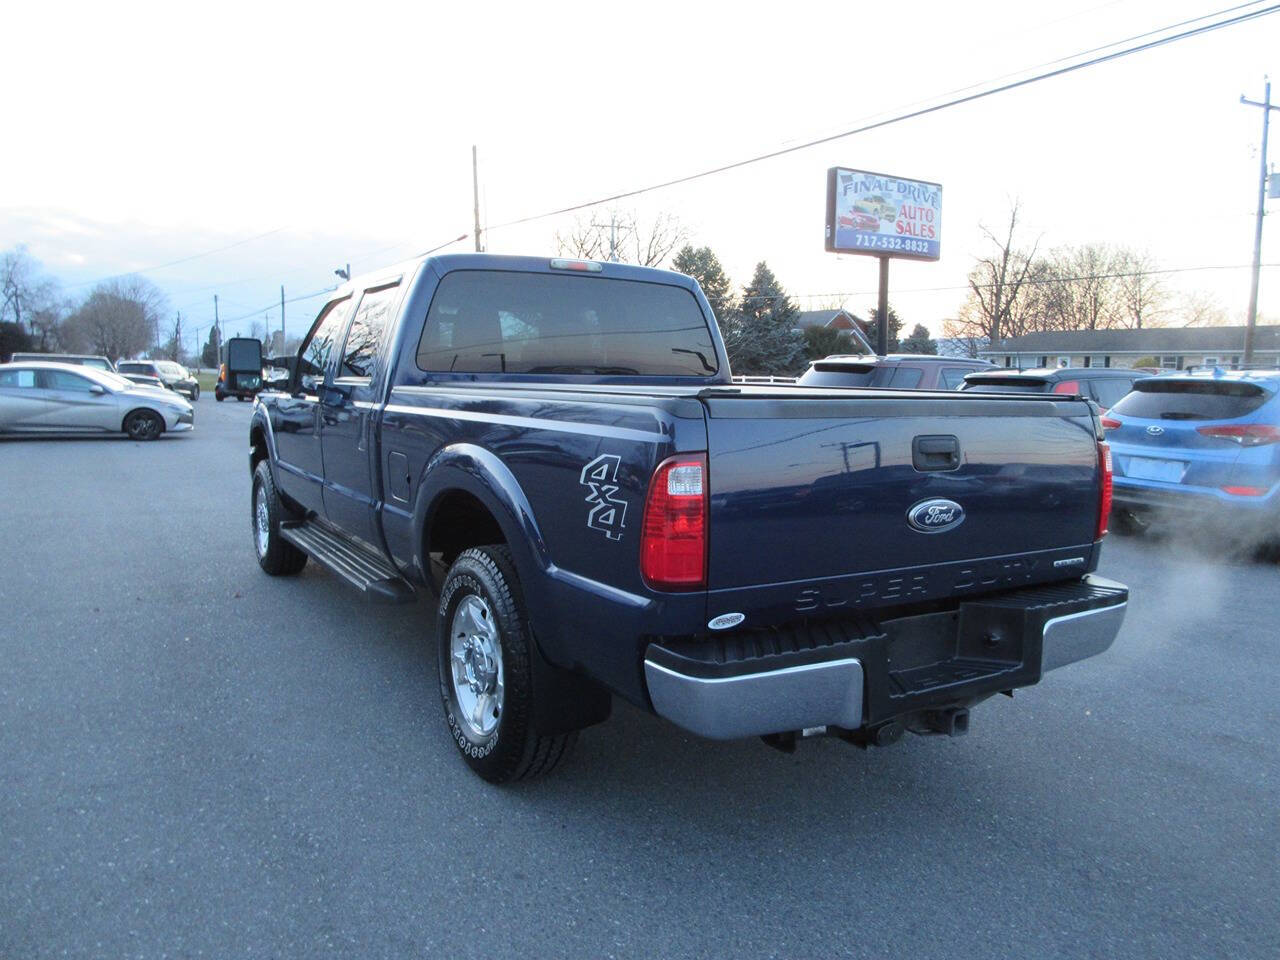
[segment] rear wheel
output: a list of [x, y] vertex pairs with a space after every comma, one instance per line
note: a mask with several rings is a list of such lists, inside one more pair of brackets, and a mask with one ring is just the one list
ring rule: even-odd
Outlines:
[[198, 401], [200, 396], [200, 387], [196, 385], [191, 392], [191, 398], [192, 402]]
[[130, 438], [136, 441], [149, 441], [158, 439], [164, 430], [164, 422], [158, 414], [149, 410], [137, 410], [128, 415], [123, 423], [124, 430]]
[[437, 618], [437, 637], [440, 689], [448, 728], [457, 748], [473, 771], [493, 784], [534, 777], [550, 771], [562, 760], [576, 740], [576, 732], [548, 737], [538, 734], [532, 723], [533, 691], [530, 655], [532, 640], [515, 570], [507, 546], [498, 545], [467, 549], [454, 561], [443, 584]]
[[225, 397], [223, 393], [219, 391], [215, 390], [215, 398], [216, 402], [220, 403], [224, 401]]
[[253, 477], [251, 505], [252, 530], [256, 556], [263, 570], [273, 576], [295, 575], [305, 567], [308, 555], [280, 536], [280, 524], [285, 512], [271, 474], [269, 464], [264, 460], [257, 464]]

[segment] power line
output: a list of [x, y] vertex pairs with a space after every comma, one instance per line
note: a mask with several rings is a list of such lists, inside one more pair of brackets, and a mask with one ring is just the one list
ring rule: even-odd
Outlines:
[[[1094, 280], [1221, 270], [1252, 269], [1251, 264], [1209, 265], [1122, 272], [1117, 272], [1024, 279], [1019, 286], [1027, 286], [1089, 280]], [[779, 295], [761, 295], [745, 298], [728, 298], [743, 302], [779, 299], [846, 298], [872, 295], [878, 291], [873, 290], [823, 293], [791, 293]], [[972, 289], [971, 284], [900, 289], [895, 291], [894, 296], [918, 293], [965, 291]], [[976, 284], [979, 289], [991, 289], [998, 284], [992, 283]], [[1280, 263], [1260, 264], [1265, 268], [1280, 267]]]
[[288, 227], [281, 227], [236, 242], [228, 245], [164, 263], [137, 270], [133, 270], [89, 281], [68, 285], [67, 289], [72, 289], [136, 275], [147, 273], [188, 262], [238, 247], [251, 242], [282, 232]]
[[[615, 194], [610, 196], [504, 222], [490, 227], [491, 231], [570, 213], [694, 181], [913, 119], [1105, 63], [1229, 26], [1241, 23], [1280, 11], [1280, 3], [1206, 24], [1024, 78], [863, 125], [858, 127], [655, 184]], [[1137, 36], [1143, 37], [1177, 28], [1187, 21], [1162, 27]], [[1194, 20], [1201, 20], [1238, 10], [1245, 5], [1227, 8]], [[1093, 50], [1106, 49], [1124, 41], [1116, 41]]]

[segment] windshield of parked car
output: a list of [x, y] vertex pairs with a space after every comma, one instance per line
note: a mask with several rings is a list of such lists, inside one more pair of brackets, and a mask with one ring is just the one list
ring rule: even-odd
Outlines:
[[187, 374], [184, 368], [175, 362], [171, 361], [156, 361], [155, 366], [163, 373], [170, 376], [185, 378]]
[[1152, 379], [1135, 383], [1132, 391], [1110, 409], [1113, 414], [1145, 419], [1184, 420], [1216, 420], [1235, 419], [1253, 412], [1274, 395], [1255, 384], [1233, 381], [1197, 381]]
[[718, 361], [707, 320], [691, 290], [680, 286], [639, 281], [508, 271], [455, 271], [445, 276], [433, 298], [417, 353], [417, 364], [423, 371], [705, 377], [717, 373]]

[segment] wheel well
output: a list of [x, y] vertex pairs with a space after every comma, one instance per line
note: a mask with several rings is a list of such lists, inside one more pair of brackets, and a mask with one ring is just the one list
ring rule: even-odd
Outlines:
[[255, 471], [258, 463], [267, 458], [268, 452], [264, 432], [260, 427], [251, 428], [250, 439], [251, 450], [250, 455], [250, 470], [251, 474]]
[[471, 547], [507, 542], [497, 521], [485, 505], [472, 495], [458, 489], [442, 494], [432, 510], [424, 536], [423, 563], [429, 566], [431, 554], [439, 553], [446, 567], [463, 551]]

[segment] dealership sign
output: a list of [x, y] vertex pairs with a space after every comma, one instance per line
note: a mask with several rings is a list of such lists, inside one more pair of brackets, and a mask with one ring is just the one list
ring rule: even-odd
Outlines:
[[941, 185], [852, 169], [832, 168], [828, 171], [825, 248], [830, 252], [867, 254], [876, 256], [937, 260], [940, 255], [941, 225]]

